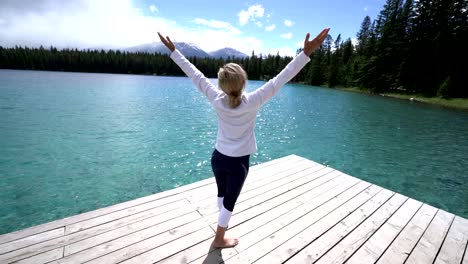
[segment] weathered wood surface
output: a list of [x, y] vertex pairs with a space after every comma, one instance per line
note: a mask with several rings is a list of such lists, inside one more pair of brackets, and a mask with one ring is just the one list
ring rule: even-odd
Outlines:
[[237, 202], [227, 235], [238, 237], [241, 243], [234, 248], [220, 250], [210, 248], [217, 222], [216, 189], [214, 177], [160, 193], [18, 231], [0, 236], [0, 263], [236, 263], [408, 263], [467, 264], [468, 220], [322, 165], [295, 155], [291, 155], [252, 167], [241, 194]]

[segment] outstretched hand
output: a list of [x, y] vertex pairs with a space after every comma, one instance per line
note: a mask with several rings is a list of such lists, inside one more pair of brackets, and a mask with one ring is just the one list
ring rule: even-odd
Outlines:
[[161, 41], [162, 42], [163, 42], [166, 47], [172, 52], [175, 50], [175, 46], [173, 42], [172, 42], [168, 36], [167, 35], [165, 39], [158, 31], [158, 34]]
[[307, 32], [306, 37], [304, 43], [304, 48], [303, 50], [306, 55], [309, 56], [319, 47], [320, 47], [323, 42], [328, 35], [330, 28], [325, 28], [311, 41], [309, 41], [310, 34], [308, 33]]

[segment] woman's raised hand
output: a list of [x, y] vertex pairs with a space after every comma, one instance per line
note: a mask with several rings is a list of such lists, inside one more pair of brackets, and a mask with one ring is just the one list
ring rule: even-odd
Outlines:
[[306, 55], [309, 56], [320, 46], [328, 35], [330, 28], [325, 28], [311, 41], [309, 41], [310, 34], [308, 33], [307, 32], [306, 37], [304, 43], [304, 48], [303, 50]]
[[[331, 28], [326, 28], [320, 33], [311, 41], [309, 41], [310, 34], [308, 33], [307, 32], [306, 37], [304, 43], [304, 48], [303, 50], [306, 55], [309, 56], [321, 45], [327, 36], [330, 29]], [[159, 37], [160, 39], [168, 49], [172, 52], [175, 50], [175, 46], [168, 36], [164, 37], [158, 32]]]
[[158, 31], [158, 34], [161, 41], [162, 42], [163, 42], [166, 47], [172, 52], [175, 50], [175, 46], [168, 36], [167, 35], [165, 39]]

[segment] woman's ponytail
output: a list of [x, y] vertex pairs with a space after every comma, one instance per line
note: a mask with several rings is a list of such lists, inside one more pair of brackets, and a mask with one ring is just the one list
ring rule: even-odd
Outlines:
[[239, 94], [237, 94], [233, 95], [232, 93], [228, 95], [228, 103], [231, 108], [235, 108], [241, 104], [242, 100], [242, 96]]
[[228, 97], [228, 103], [229, 107], [234, 108], [238, 107], [242, 101], [242, 94], [245, 88], [247, 78], [247, 74], [240, 65], [233, 63], [228, 63], [218, 70], [218, 79], [219, 87], [225, 92]]

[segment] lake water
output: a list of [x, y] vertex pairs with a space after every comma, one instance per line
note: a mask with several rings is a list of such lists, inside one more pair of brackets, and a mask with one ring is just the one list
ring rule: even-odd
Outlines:
[[[100, 74], [0, 70], [0, 234], [12, 231], [159, 192], [207, 178], [212, 176], [209, 159], [214, 145], [217, 127], [216, 116], [205, 97], [196, 91], [191, 81], [187, 78]], [[295, 154], [325, 164], [349, 174], [468, 218], [468, 113], [443, 109], [409, 102], [302, 85], [288, 84], [258, 114], [256, 132], [259, 150], [251, 159], [252, 165], [291, 154]], [[249, 81], [249, 90], [259, 87], [263, 82]]]

